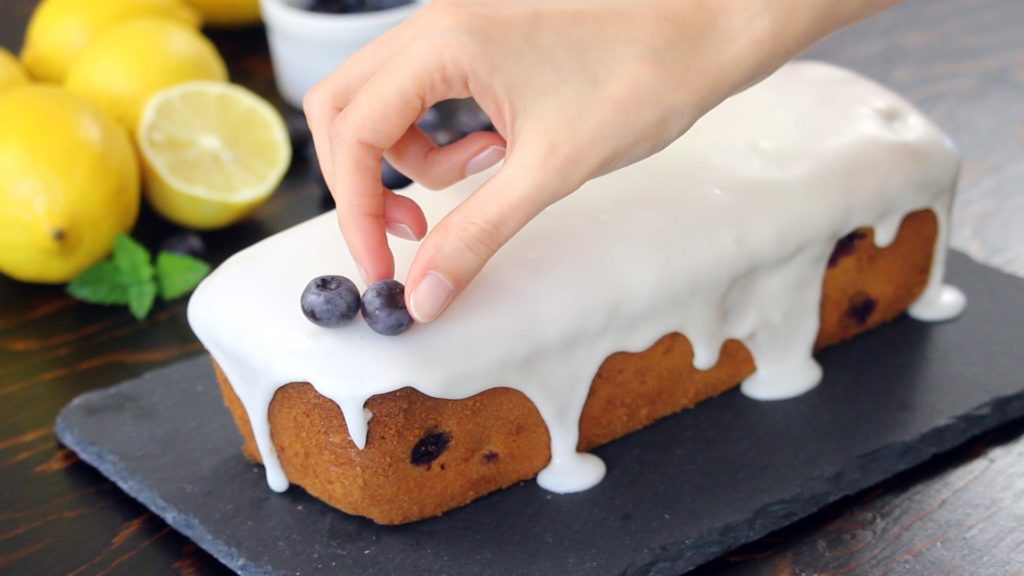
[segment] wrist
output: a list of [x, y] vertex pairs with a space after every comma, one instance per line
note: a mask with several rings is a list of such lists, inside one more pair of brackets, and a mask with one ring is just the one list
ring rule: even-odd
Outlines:
[[782, 60], [779, 64], [793, 57], [810, 45], [833, 32], [852, 24], [899, 2], [901, 0], [759, 0], [753, 4], [764, 4], [764, 12], [768, 14], [773, 36], [778, 39], [780, 54]]
[[761, 80], [815, 42], [831, 33], [895, 4], [900, 0], [730, 0], [701, 0], [706, 10], [721, 10], [725, 19], [722, 38], [737, 39], [732, 49], [724, 51], [725, 62], [730, 63], [740, 73], [726, 95], [731, 95]]

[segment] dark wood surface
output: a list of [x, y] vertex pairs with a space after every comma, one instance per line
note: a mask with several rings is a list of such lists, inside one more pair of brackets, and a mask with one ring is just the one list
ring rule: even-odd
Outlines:
[[[201, 352], [185, 321], [184, 302], [160, 305], [149, 319], [139, 324], [124, 310], [81, 305], [65, 296], [61, 288], [24, 285], [0, 277], [0, 574], [218, 574], [227, 570], [57, 444], [52, 429], [55, 413], [74, 396]], [[808, 54], [859, 69], [903, 92], [951, 134], [964, 152], [964, 168], [953, 233], [954, 244], [982, 261], [1024, 277], [1024, 31], [1024, 3], [1019, 0], [909, 0], [895, 9], [819, 43]], [[702, 576], [725, 574], [779, 574], [1024, 575], [1024, 422], [1016, 422], [716, 561], [696, 571]], [[259, 239], [327, 208], [302, 145], [297, 146], [295, 163], [281, 190], [246, 223], [204, 236], [214, 262]], [[261, 30], [211, 34], [229, 63], [233, 79], [276, 99]], [[0, 0], [0, 45], [16, 51], [35, 0]], [[144, 213], [134, 234], [153, 246], [175, 229]]]

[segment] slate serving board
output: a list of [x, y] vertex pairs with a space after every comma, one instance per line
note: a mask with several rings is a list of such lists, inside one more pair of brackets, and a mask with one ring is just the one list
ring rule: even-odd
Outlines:
[[606, 480], [593, 490], [570, 496], [551, 495], [528, 481], [435, 519], [401, 527], [382, 527], [328, 508], [295, 487], [280, 496], [265, 486], [262, 468], [246, 463], [239, 451], [240, 440], [221, 401], [208, 359], [201, 356], [76, 399], [57, 418], [59, 439], [133, 496], [234, 570], [244, 574], [678, 574], [811, 513], [842, 496], [859, 491], [1001, 423], [1024, 415], [1024, 283], [953, 253], [948, 277], [969, 295], [968, 312], [955, 323], [928, 325], [904, 318], [820, 355], [826, 377], [817, 389], [798, 399], [774, 403], [753, 402], [734, 390], [595, 451], [609, 464]]

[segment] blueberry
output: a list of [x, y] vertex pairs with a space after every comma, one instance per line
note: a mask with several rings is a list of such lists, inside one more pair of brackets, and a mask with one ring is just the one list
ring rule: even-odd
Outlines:
[[322, 327], [332, 327], [341, 325], [351, 320], [358, 313], [360, 306], [360, 298], [357, 287], [351, 280], [342, 276], [334, 275], [316, 277], [308, 283], [301, 296], [300, 302], [303, 313], [313, 323]]
[[411, 184], [412, 180], [407, 177], [391, 165], [386, 161], [382, 161], [381, 174], [382, 182], [383, 186], [391, 190], [396, 190], [401, 189]]
[[167, 237], [161, 242], [160, 250], [197, 257], [203, 257], [206, 252], [206, 247], [204, 242], [201, 237], [194, 233], [185, 231], [174, 234]]
[[337, 14], [366, 12], [384, 10], [410, 4], [413, 0], [313, 0], [311, 4], [308, 6], [308, 10], [316, 12]]
[[836, 244], [832, 253], [828, 261], [828, 268], [833, 267], [843, 258], [851, 254], [855, 249], [857, 241], [866, 237], [865, 233], [855, 229], [854, 231], [841, 238]]
[[365, 11], [366, 4], [366, 0], [313, 0], [307, 9], [314, 12], [337, 14], [360, 12]]
[[412, 3], [413, 0], [366, 0], [367, 11], [377, 11], [395, 8]]
[[371, 329], [383, 335], [397, 335], [407, 330], [413, 324], [414, 320], [407, 311], [404, 299], [404, 285], [397, 281], [388, 279], [376, 282], [370, 285], [362, 296], [362, 311], [364, 319]]
[[442, 126], [431, 130], [426, 130], [427, 133], [438, 146], [445, 146], [461, 138], [463, 135], [453, 128], [445, 127]]
[[417, 123], [418, 127], [428, 132], [435, 129], [440, 128], [443, 122], [443, 116], [440, 110], [437, 106], [432, 106], [425, 111]]
[[446, 449], [450, 441], [450, 437], [448, 433], [443, 431], [432, 431], [421, 437], [413, 447], [410, 452], [410, 460], [411, 464], [419, 466], [424, 466], [428, 465], [439, 457]]
[[454, 124], [454, 118], [466, 100], [449, 99], [436, 104], [424, 112], [417, 124], [419, 128], [426, 132], [437, 145], [442, 146], [449, 144], [465, 136]]
[[851, 297], [846, 311], [846, 315], [860, 325], [865, 325], [877, 307], [877, 301], [869, 295], [862, 292], [858, 292]]
[[462, 134], [468, 134], [479, 131], [488, 131], [493, 129], [492, 122], [474, 100], [468, 99], [460, 103], [452, 119], [452, 124], [456, 131]]

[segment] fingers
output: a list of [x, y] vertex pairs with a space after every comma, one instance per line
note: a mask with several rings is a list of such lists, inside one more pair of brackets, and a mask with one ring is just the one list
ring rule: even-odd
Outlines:
[[504, 157], [506, 145], [504, 139], [498, 134], [487, 132], [475, 132], [449, 145], [439, 147], [420, 128], [412, 127], [396, 142], [386, 155], [390, 163], [401, 172], [418, 183], [432, 189], [440, 189], [452, 185], [467, 176], [483, 171], [497, 163]]
[[384, 219], [387, 232], [394, 236], [408, 240], [419, 240], [426, 234], [427, 228], [426, 219], [419, 205], [410, 198], [396, 194], [388, 189], [384, 189]]
[[342, 234], [351, 253], [366, 283], [393, 277], [394, 273], [393, 257], [388, 246], [386, 237], [385, 202], [385, 190], [379, 181], [369, 182], [363, 180], [362, 185], [343, 194], [335, 194], [336, 213]]
[[476, 276], [502, 245], [560, 195], [550, 188], [548, 180], [532, 176], [543, 172], [534, 164], [529, 165], [512, 155], [498, 173], [436, 225], [423, 242], [411, 266], [407, 281], [407, 308], [418, 322], [429, 322], [439, 317], [452, 301]]
[[352, 55], [327, 76], [307, 91], [303, 99], [303, 110], [311, 132], [319, 165], [326, 181], [331, 183], [332, 169], [330, 161], [329, 130], [332, 122], [339, 112], [347, 105], [358, 91], [394, 53], [403, 49], [411, 41], [407, 28], [408, 24], [404, 23], [385, 33]]
[[380, 180], [381, 154], [397, 143], [429, 105], [441, 99], [461, 95], [455, 86], [464, 85], [459, 78], [439, 77], [440, 73], [451, 73], [452, 67], [443, 65], [436, 59], [438, 52], [407, 50], [389, 60], [360, 90], [330, 124], [328, 143], [332, 169], [329, 184], [336, 202], [340, 227], [355, 261], [362, 267], [368, 282], [393, 277], [394, 262], [386, 239], [385, 200]]

